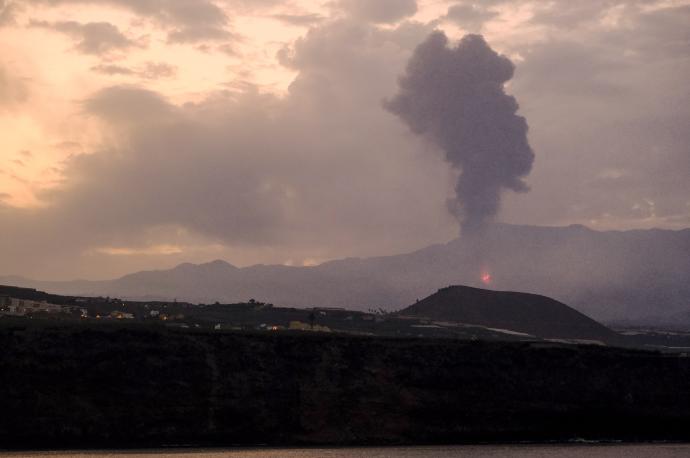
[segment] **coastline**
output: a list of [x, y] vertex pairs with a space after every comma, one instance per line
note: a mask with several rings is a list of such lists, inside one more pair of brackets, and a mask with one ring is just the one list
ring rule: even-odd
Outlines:
[[286, 333], [210, 333], [148, 328], [62, 327], [46, 328], [7, 328], [0, 330], [0, 343], [6, 350], [0, 357], [0, 387], [5, 394], [2, 403], [5, 414], [0, 421], [0, 443], [7, 449], [87, 449], [159, 447], [164, 444], [185, 444], [205, 447], [262, 445], [269, 446], [394, 446], [417, 444], [497, 444], [534, 443], [563, 444], [573, 440], [617, 440], [634, 443], [653, 441], [690, 441], [690, 402], [690, 358], [620, 348], [517, 342], [490, 342], [443, 339], [410, 339]]
[[332, 458], [352, 458], [366, 456], [377, 458], [386, 458], [390, 456], [416, 458], [440, 457], [444, 458], [471, 457], [494, 457], [498, 454], [516, 457], [553, 456], [609, 458], [621, 456], [641, 457], [654, 456], [674, 458], [684, 456], [690, 451], [690, 443], [651, 442], [653, 443], [624, 443], [580, 444], [576, 443], [556, 444], [551, 443], [535, 444], [522, 443], [512, 444], [438, 445], [375, 447], [275, 447], [197, 448], [171, 449], [167, 448], [149, 449], [89, 449], [37, 451], [0, 451], [0, 456], [9, 458], [14, 457], [36, 458], [49, 456], [55, 458], [75, 458], [85, 456], [108, 457], [126, 456], [134, 458], [186, 456], [192, 458], [254, 457], [259, 458], [317, 458], [325, 454]]

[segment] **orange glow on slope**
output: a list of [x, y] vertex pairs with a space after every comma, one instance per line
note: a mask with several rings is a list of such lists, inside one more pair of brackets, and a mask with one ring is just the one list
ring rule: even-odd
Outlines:
[[483, 272], [481, 276], [481, 281], [486, 285], [487, 285], [491, 284], [492, 278], [491, 274], [488, 272]]

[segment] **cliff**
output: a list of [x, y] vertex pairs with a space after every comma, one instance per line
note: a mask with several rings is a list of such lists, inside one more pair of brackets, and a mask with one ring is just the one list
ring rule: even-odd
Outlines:
[[690, 358], [611, 348], [520, 342], [470, 342], [448, 339], [397, 339], [282, 332], [258, 334], [238, 333], [186, 332], [147, 327], [100, 326], [96, 327], [4, 325], [0, 329], [0, 410], [0, 443], [4, 447], [113, 447], [176, 444], [220, 445], [243, 444], [390, 444], [525, 440], [565, 440], [573, 438], [660, 439], [690, 439]]

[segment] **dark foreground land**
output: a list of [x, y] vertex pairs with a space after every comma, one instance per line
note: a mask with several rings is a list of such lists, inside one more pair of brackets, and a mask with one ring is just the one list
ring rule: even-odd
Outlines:
[[192, 331], [140, 326], [106, 325], [92, 327], [19, 322], [0, 326], [0, 448], [123, 447], [187, 444], [201, 445], [264, 444], [276, 445], [452, 443], [494, 441], [597, 439], [646, 440], [690, 440], [690, 357], [594, 346], [563, 345], [545, 342], [473, 342], [451, 339], [407, 339], [295, 332], [257, 333]]

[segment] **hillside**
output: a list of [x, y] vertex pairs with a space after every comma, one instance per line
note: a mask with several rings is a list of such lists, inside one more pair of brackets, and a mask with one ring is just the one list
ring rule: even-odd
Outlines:
[[463, 286], [451, 286], [440, 290], [436, 293], [400, 311], [400, 315], [424, 317], [440, 321], [450, 321], [516, 331], [544, 338], [586, 339], [608, 341], [616, 336], [611, 330], [564, 304], [544, 296], [514, 292], [493, 291]]
[[483, 269], [489, 269], [493, 278], [491, 289], [521, 291], [552, 297], [600, 321], [627, 319], [643, 323], [648, 317], [682, 316], [690, 310], [690, 231], [650, 230], [619, 232], [597, 232], [581, 226], [549, 227], [495, 225], [480, 238], [470, 239], [461, 238], [406, 254], [363, 259], [355, 258], [329, 262], [313, 267], [300, 267], [261, 265], [239, 268], [222, 261], [198, 265], [184, 264], [170, 270], [134, 273], [111, 281], [44, 282], [15, 278], [0, 278], [0, 283], [32, 287], [60, 294], [104, 296], [147, 299], [175, 299], [193, 302], [238, 302], [253, 298], [283, 306], [309, 307], [314, 305], [364, 310], [380, 307], [389, 310], [397, 310], [448, 285], [459, 284], [482, 286], [480, 275]]

